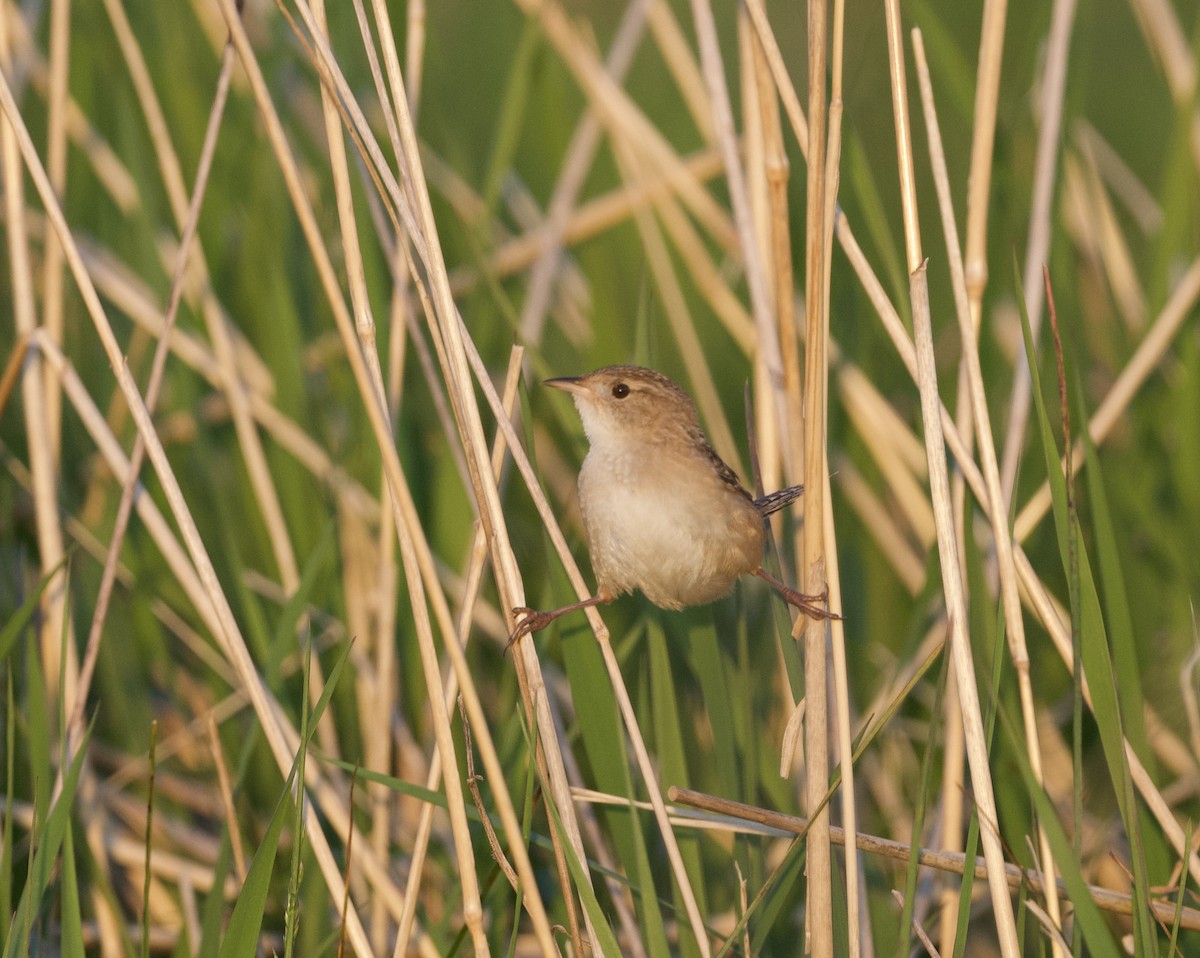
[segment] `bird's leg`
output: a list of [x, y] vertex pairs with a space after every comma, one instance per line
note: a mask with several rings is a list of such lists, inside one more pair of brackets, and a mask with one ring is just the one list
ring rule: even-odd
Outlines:
[[805, 614], [815, 619], [824, 619], [841, 620], [843, 616], [831, 612], [824, 606], [828, 599], [828, 591], [817, 595], [804, 594], [786, 584], [759, 567], [752, 573], [761, 578], [777, 591], [790, 604], [798, 608]]
[[582, 609], [611, 601], [613, 597], [606, 590], [600, 589], [597, 594], [585, 599], [553, 610], [541, 611], [526, 607], [517, 607], [512, 610], [514, 616], [518, 621], [505, 647], [506, 651], [521, 637], [542, 629], [561, 616]]

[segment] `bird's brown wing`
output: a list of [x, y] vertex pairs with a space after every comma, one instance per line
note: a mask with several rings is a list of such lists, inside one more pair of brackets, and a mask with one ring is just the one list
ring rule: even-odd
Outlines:
[[741, 495], [751, 500], [759, 514], [764, 518], [782, 509], [800, 497], [804, 490], [803, 485], [789, 486], [770, 494], [755, 499], [745, 488], [736, 474], [719, 456], [711, 446], [703, 434], [698, 432], [694, 437], [712, 463], [717, 474], [723, 482]]
[[709, 460], [718, 476], [730, 489], [752, 501], [753, 499], [749, 492], [745, 489], [736, 473], [725, 463], [711, 446], [702, 432], [697, 431], [697, 433], [693, 438]]

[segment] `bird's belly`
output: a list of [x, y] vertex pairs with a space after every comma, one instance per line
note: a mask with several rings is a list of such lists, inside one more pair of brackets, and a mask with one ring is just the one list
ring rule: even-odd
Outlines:
[[615, 595], [638, 589], [659, 607], [674, 609], [711, 602], [728, 593], [737, 578], [759, 566], [763, 544], [762, 523], [752, 505], [726, 494], [699, 505], [687, 490], [665, 490], [651, 482], [628, 483], [611, 481], [591, 484], [582, 497], [589, 547], [599, 586]]

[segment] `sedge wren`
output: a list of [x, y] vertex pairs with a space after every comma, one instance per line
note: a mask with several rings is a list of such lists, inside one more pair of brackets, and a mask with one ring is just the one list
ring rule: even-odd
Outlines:
[[586, 538], [597, 580], [595, 596], [554, 610], [513, 609], [519, 621], [509, 641], [543, 628], [562, 614], [609, 601], [636, 588], [658, 607], [670, 610], [712, 602], [728, 594], [739, 577], [750, 573], [764, 579], [790, 603], [812, 617], [838, 618], [824, 608], [825, 596], [803, 595], [767, 573], [761, 565], [766, 536], [763, 519], [797, 499], [804, 487], [794, 486], [755, 500], [716, 453], [702, 430], [692, 399], [674, 382], [653, 370], [633, 365], [613, 365], [582, 376], [546, 380], [545, 384], [572, 394], [590, 445], [578, 476], [578, 491]]

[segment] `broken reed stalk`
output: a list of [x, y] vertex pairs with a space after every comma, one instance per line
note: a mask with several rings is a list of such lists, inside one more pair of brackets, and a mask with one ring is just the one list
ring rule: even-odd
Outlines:
[[[683, 788], [671, 788], [669, 799], [677, 804], [801, 836], [808, 832], [809, 819], [789, 815]], [[859, 832], [856, 838], [856, 847], [864, 852], [906, 863], [912, 855], [912, 845]], [[1174, 901], [1152, 900], [1149, 904], [1156, 918], [1169, 926], [1179, 917], [1180, 928], [1200, 931], [1200, 909], [1180, 906]], [[920, 865], [958, 875], [966, 874], [967, 864], [964, 854], [917, 848], [917, 860]], [[1048, 886], [1043, 873], [1005, 862], [1003, 873], [1008, 886], [1015, 890], [1024, 886], [1035, 894], [1044, 894]], [[1130, 895], [1090, 884], [1087, 890], [1097, 906], [1115, 914], [1132, 915], [1132, 902]], [[976, 856], [970, 864], [976, 879], [987, 879], [989, 872], [986, 859]], [[846, 833], [835, 826], [830, 832], [833, 844], [846, 845]], [[1060, 878], [1053, 882], [1062, 898], [1067, 898], [1067, 889]]]

